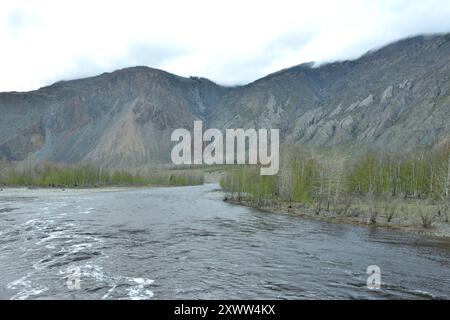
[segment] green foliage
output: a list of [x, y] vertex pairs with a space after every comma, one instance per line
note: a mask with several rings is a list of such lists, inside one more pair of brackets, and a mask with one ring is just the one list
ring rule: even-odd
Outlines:
[[303, 203], [322, 202], [337, 202], [339, 198], [356, 195], [361, 196], [373, 196], [380, 197], [386, 195], [394, 197], [417, 198], [428, 198], [444, 200], [450, 199], [450, 148], [425, 152], [413, 152], [401, 155], [381, 154], [369, 153], [359, 158], [345, 162], [341, 159], [320, 160], [312, 154], [298, 148], [290, 152], [285, 151], [282, 155], [280, 173], [276, 176], [260, 176], [258, 167], [244, 166], [231, 168], [224, 175], [221, 181], [222, 188], [241, 197], [249, 197], [257, 199], [268, 199], [275, 198]]
[[266, 199], [277, 195], [277, 179], [273, 176], [261, 176], [259, 173], [259, 168], [255, 166], [238, 166], [228, 170], [225, 176], [221, 179], [220, 184], [223, 189], [229, 190], [241, 197], [243, 195], [251, 195], [257, 198], [262, 198]]
[[87, 165], [75, 166], [58, 165], [47, 163], [25, 168], [12, 165], [5, 162], [0, 162], [0, 185], [11, 186], [57, 187], [94, 187], [117, 186], [146, 186], [150, 185], [169, 186], [179, 186], [203, 184], [203, 175], [197, 172], [181, 171], [177, 172], [173, 171], [156, 171], [156, 170], [145, 172], [141, 171], [109, 170]]
[[225, 173], [220, 182], [222, 188], [236, 194], [239, 198], [243, 196], [252, 197], [259, 200], [265, 200], [275, 198], [283, 198], [294, 201], [303, 202], [310, 202], [314, 197], [319, 187], [320, 181], [320, 168], [317, 160], [306, 154], [298, 152], [294, 157], [284, 160], [279, 175], [269, 176], [260, 176], [260, 167], [254, 166], [242, 166], [231, 168]]
[[346, 185], [348, 193], [354, 193], [363, 194], [372, 193], [378, 196], [388, 193], [395, 197], [396, 196], [419, 198], [448, 199], [448, 190], [450, 182], [450, 153], [449, 149], [442, 149], [431, 152], [418, 152], [402, 155], [380, 155], [370, 154], [356, 161], [353, 165], [346, 173]]

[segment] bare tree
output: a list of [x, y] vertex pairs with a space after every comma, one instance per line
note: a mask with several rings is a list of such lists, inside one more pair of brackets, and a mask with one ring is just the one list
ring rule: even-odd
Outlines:
[[386, 216], [387, 222], [390, 223], [397, 212], [398, 204], [395, 200], [390, 201], [390, 200], [385, 198], [384, 200], [383, 198], [383, 204], [384, 212]]
[[369, 209], [369, 217], [368, 222], [371, 224], [376, 224], [377, 220], [378, 212], [375, 203], [375, 199], [374, 194], [372, 191], [367, 194], [367, 201]]
[[450, 180], [450, 151], [448, 156], [447, 163], [447, 174], [445, 184], [444, 190], [445, 188], [445, 200], [448, 200], [449, 198]]
[[425, 228], [431, 228], [434, 221], [435, 221], [436, 215], [435, 215], [431, 212], [426, 212], [419, 202], [419, 200], [416, 200], [416, 208], [418, 212], [422, 222], [422, 226]]

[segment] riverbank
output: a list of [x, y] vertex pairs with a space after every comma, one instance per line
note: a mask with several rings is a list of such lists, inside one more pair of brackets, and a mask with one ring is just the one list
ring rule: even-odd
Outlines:
[[159, 186], [176, 186], [199, 185], [204, 183], [203, 173], [198, 171], [190, 170], [175, 170], [152, 168], [132, 169], [123, 169], [105, 168], [88, 165], [67, 165], [48, 163], [43, 163], [32, 166], [26, 166], [22, 164], [4, 163], [0, 162], [0, 187], [27, 187], [31, 188], [35, 187], [46, 188], [86, 188], [119, 187], [136, 187]]
[[356, 225], [361, 225], [369, 227], [378, 227], [397, 231], [450, 239], [450, 225], [446, 221], [447, 217], [437, 215], [427, 218], [431, 220], [429, 226], [424, 227], [424, 218], [421, 212], [433, 210], [432, 206], [413, 209], [415, 205], [411, 202], [404, 201], [402, 209], [397, 211], [393, 214], [392, 212], [375, 214], [364, 211], [364, 203], [356, 204], [352, 208], [333, 210], [318, 209], [304, 204], [277, 200], [271, 200], [259, 201], [252, 198], [241, 197], [238, 199], [227, 194], [224, 199], [225, 202], [270, 212], [297, 216], [315, 220]]

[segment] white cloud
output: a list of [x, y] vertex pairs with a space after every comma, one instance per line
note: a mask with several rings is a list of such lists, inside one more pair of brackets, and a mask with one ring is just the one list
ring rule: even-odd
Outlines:
[[370, 49], [404, 37], [423, 33], [450, 32], [450, 4], [449, 0], [399, 1], [330, 0], [300, 1], [241, 1], [234, 0], [170, 1], [82, 1], [14, 1], [0, 0], [0, 91], [15, 90], [30, 90], [60, 80], [87, 76], [135, 65], [147, 65], [185, 76], [194, 75], [203, 76], [224, 84], [233, 84], [249, 82], [274, 71], [304, 62], [355, 58]]

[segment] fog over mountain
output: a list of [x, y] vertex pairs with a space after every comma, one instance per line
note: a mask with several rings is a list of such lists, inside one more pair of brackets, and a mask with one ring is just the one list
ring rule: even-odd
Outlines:
[[191, 128], [195, 119], [203, 120], [206, 127], [229, 128], [279, 128], [283, 143], [302, 145], [324, 150], [344, 150], [355, 153], [373, 148], [395, 151], [403, 151], [418, 147], [431, 147], [447, 142], [450, 137], [450, 34], [409, 38], [368, 53], [356, 60], [337, 62], [314, 67], [310, 64], [304, 64], [279, 71], [243, 86], [225, 87], [204, 78], [185, 78], [161, 70], [145, 67], [132, 67], [83, 79], [59, 82], [35, 91], [0, 93], [0, 158], [17, 161], [28, 160], [35, 162], [47, 160], [68, 163], [88, 162], [112, 166], [139, 166], [149, 164], [169, 163], [171, 146], [170, 135], [175, 128]]
[[272, 1], [250, 0], [244, 1], [234, 0], [220, 1], [200, 0], [188, 2], [183, 0], [147, 1], [67, 0], [63, 2], [54, 0], [42, 0], [38, 2], [23, 0], [10, 1], [0, 1], [0, 39], [2, 46], [0, 53], [0, 91], [27, 91], [34, 90], [61, 80], [69, 80], [95, 76], [103, 72], [116, 70], [132, 66], [149, 66], [187, 77], [192, 75], [205, 77], [219, 84], [228, 86], [243, 85], [289, 66], [312, 61], [321, 64], [335, 61], [356, 59], [370, 49], [379, 48], [397, 40], [417, 35], [447, 33], [450, 29], [450, 2], [446, 0], [339, 0], [284, 0]]

